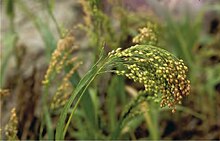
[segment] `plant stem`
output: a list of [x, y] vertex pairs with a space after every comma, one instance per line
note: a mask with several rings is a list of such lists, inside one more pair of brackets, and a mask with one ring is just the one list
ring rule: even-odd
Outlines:
[[[46, 121], [43, 123], [42, 124], [46, 123], [46, 125], [48, 133], [48, 138], [49, 140], [53, 140], [54, 138], [53, 130], [52, 125], [52, 123], [50, 115], [47, 104], [48, 90], [49, 86], [47, 85], [46, 85], [44, 90], [46, 91], [43, 93], [43, 100], [42, 98], [43, 104], [43, 119]], [[43, 125], [42, 126], [43, 128]]]
[[[143, 107], [141, 107], [141, 111], [142, 109], [145, 113], [144, 116], [147, 124], [149, 128], [148, 128], [150, 133], [151, 139], [156, 140], [160, 139], [159, 138], [156, 125], [155, 126], [155, 122], [152, 121], [152, 117], [153, 117], [152, 113], [153, 111], [146, 111], [146, 109], [150, 109], [150, 108], [147, 102], [147, 100], [144, 104], [143, 102]], [[153, 110], [153, 108], [151, 108], [151, 110]]]
[[[56, 140], [63, 140], [67, 131], [68, 127], [70, 123], [74, 113], [84, 93], [88, 87], [94, 79], [105, 66], [107, 63], [108, 65], [108, 58], [106, 58], [101, 62], [100, 62], [102, 58], [101, 57], [98, 61], [90, 70], [81, 80], [78, 84], [76, 88], [72, 94], [70, 98], [66, 104], [62, 112], [58, 121], [57, 127], [56, 130]], [[76, 101], [76, 102], [74, 106], [70, 116], [69, 117], [67, 122], [65, 126], [65, 121], [67, 117], [68, 110], [69, 110], [71, 106], [74, 101], [75, 99]], [[77, 98], [78, 95], [78, 100]]]
[[50, 4], [49, 1], [46, 1], [47, 6], [48, 10], [47, 8], [49, 15], [50, 15], [52, 19], [55, 24], [57, 31], [58, 32], [60, 37], [63, 38], [62, 31], [53, 13], [52, 8], [50, 8]]

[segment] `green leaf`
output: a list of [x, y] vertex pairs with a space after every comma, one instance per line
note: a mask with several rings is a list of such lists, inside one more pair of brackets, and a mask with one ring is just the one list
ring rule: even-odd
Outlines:
[[[78, 84], [68, 101], [64, 107], [57, 124], [56, 133], [56, 140], [60, 140], [64, 139], [66, 132], [67, 129], [70, 123], [70, 121], [77, 106], [79, 102], [82, 97], [82, 96], [85, 92], [87, 88], [99, 72], [102, 69], [103, 65], [99, 66], [99, 64], [102, 59], [102, 57], [100, 57], [100, 58], [94, 66], [88, 72], [81, 80]], [[67, 123], [65, 125], [65, 123], [67, 116], [68, 110], [69, 110], [71, 106], [75, 99], [76, 102], [74, 106], [71, 114], [69, 118]]]
[[111, 81], [111, 83], [109, 87], [108, 88], [106, 102], [107, 100], [107, 109], [110, 122], [109, 125], [110, 123], [110, 130], [111, 132], [114, 131], [115, 128], [117, 123], [117, 112], [115, 111], [117, 107], [116, 102], [117, 104], [117, 99], [121, 98], [122, 101], [124, 101], [125, 90], [124, 89], [124, 82], [123, 77], [119, 76], [114, 76]]
[[34, 21], [35, 25], [40, 33], [41, 36], [43, 41], [44, 41], [47, 51], [48, 57], [50, 57], [50, 56], [55, 49], [56, 47], [56, 42], [55, 38], [53, 34], [46, 23], [43, 22], [40, 18], [36, 18]]
[[[91, 91], [86, 90], [84, 95], [82, 97], [81, 105], [84, 112], [85, 116], [87, 120], [86, 121], [89, 125], [90, 127], [94, 129], [90, 131], [92, 136], [94, 136], [90, 138], [94, 138], [95, 134], [93, 134], [97, 132], [96, 129], [98, 125], [97, 124], [98, 120], [97, 122], [97, 114], [98, 112], [96, 110], [97, 104], [96, 106], [96, 101], [95, 101], [91, 98], [95, 96], [95, 94], [90, 92]], [[80, 77], [77, 71], [70, 79], [71, 83], [75, 86], [79, 83], [80, 79]]]
[[16, 34], [13, 32], [9, 32], [3, 37], [3, 41], [4, 53], [2, 55], [0, 63], [1, 63], [0, 66], [1, 64], [0, 73], [1, 71], [0, 76], [0, 87], [2, 87], [4, 82], [5, 72], [5, 68], [6, 70], [7, 64], [9, 59], [13, 53], [13, 50], [15, 46], [15, 44], [17, 40], [17, 34]]
[[50, 57], [50, 56], [55, 49], [56, 47], [56, 40], [48, 25], [44, 22], [43, 21], [45, 20], [38, 18], [40, 17], [38, 17], [33, 13], [32, 12], [24, 2], [20, 1], [18, 1], [18, 7], [19, 5], [21, 10], [22, 9], [23, 11], [33, 23], [36, 28], [39, 32], [41, 36], [42, 40], [43, 40], [47, 50], [47, 55], [49, 59]]

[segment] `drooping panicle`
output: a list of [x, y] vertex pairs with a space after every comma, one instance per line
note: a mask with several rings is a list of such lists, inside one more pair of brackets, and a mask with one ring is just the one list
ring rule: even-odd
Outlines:
[[175, 105], [180, 104], [183, 97], [189, 94], [190, 90], [190, 81], [186, 79], [186, 74], [188, 70], [186, 66], [184, 65], [183, 60], [180, 60], [170, 53], [163, 49], [149, 45], [136, 45], [124, 50], [118, 49], [115, 51], [109, 53], [109, 56], [113, 58], [119, 62], [115, 64], [119, 63], [123, 66], [122, 70], [118, 70], [115, 72], [119, 75], [123, 75], [131, 79], [144, 85], [145, 91], [150, 95], [157, 97], [161, 96], [161, 104], [160, 102], [161, 107], [167, 106], [173, 108], [173, 112], [175, 112]]

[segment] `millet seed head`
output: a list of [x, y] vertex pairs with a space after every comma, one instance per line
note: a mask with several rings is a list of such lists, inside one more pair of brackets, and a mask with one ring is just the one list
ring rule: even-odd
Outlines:
[[172, 111], [175, 112], [175, 105], [180, 104], [184, 96], [189, 95], [190, 89], [190, 82], [186, 79], [186, 74], [188, 70], [186, 66], [184, 65], [183, 61], [178, 59], [174, 56], [168, 52], [160, 48], [149, 45], [136, 45], [124, 50], [118, 49], [109, 53], [109, 57], [113, 59], [119, 63], [123, 66], [123, 70], [116, 70], [116, 74], [120, 75], [124, 75], [130, 79], [132, 79], [136, 82], [143, 83], [145, 90], [148, 94], [157, 95], [161, 94], [161, 107], [167, 106], [173, 109]]

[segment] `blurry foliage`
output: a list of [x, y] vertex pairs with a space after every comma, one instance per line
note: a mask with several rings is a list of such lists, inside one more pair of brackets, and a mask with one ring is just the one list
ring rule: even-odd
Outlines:
[[[215, 87], [220, 81], [220, 76], [219, 74], [220, 70], [219, 53], [220, 55], [219, 36], [220, 31], [219, 28], [219, 23], [215, 30], [217, 34], [213, 35], [210, 33], [203, 34], [202, 29], [203, 22], [204, 16], [207, 12], [216, 12], [220, 15], [220, 5], [213, 6], [209, 6], [205, 7], [198, 15], [198, 16], [193, 19], [188, 14], [184, 17], [178, 21], [173, 20], [171, 16], [168, 14], [166, 22], [167, 22], [164, 29], [164, 41], [169, 50], [174, 52], [176, 55], [185, 60], [189, 67], [189, 73], [191, 82], [193, 87], [192, 91], [193, 95], [192, 95], [190, 100], [194, 101], [194, 108], [202, 113], [206, 113], [207, 118], [203, 121], [208, 124], [212, 123], [216, 123], [218, 121], [217, 117], [219, 111], [217, 109], [217, 104], [218, 102], [216, 97], [218, 96], [217, 89], [216, 91]], [[214, 63], [208, 65], [204, 62]], [[211, 24], [207, 27], [212, 28]], [[213, 56], [217, 59], [212, 60]], [[209, 106], [207, 110], [207, 105]]]
[[[67, 133], [64, 139], [162, 139], [218, 139], [218, 133], [220, 130], [219, 119], [220, 91], [219, 93], [220, 77], [220, 18], [214, 19], [208, 27], [208, 33], [203, 33], [203, 23], [206, 13], [213, 11], [220, 13], [220, 4], [205, 6], [197, 16], [193, 19], [187, 14], [178, 20], [166, 9], [158, 4], [157, 8], [161, 10], [165, 16], [163, 20], [154, 15], [147, 15], [147, 12], [137, 12], [126, 9], [121, 1], [111, 0], [107, 1], [95, 0], [78, 0], [83, 10], [83, 17], [84, 21], [73, 27], [76, 29], [80, 29], [87, 34], [86, 39], [88, 39], [88, 47], [93, 50], [93, 58], [90, 58], [91, 65], [99, 59], [99, 55], [104, 44], [104, 50], [103, 57], [111, 50], [119, 47], [126, 48], [134, 44], [131, 40], [142, 34], [146, 35], [146, 30], [138, 32], [138, 29], [143, 29], [147, 27], [149, 22], [153, 23], [159, 27], [156, 32], [158, 39], [155, 44], [168, 50], [183, 60], [189, 67], [189, 77], [192, 87], [191, 94], [187, 99], [183, 101], [183, 106], [177, 106], [177, 112], [171, 116], [169, 112], [163, 112], [168, 109], [159, 109], [158, 105], [150, 100], [132, 107], [133, 112], [122, 122], [120, 116], [126, 108], [144, 95], [138, 90], [144, 88], [135, 83], [132, 83], [127, 79], [121, 76], [117, 76], [112, 74], [99, 76], [86, 90], [84, 86], [85, 93], [76, 99], [81, 99], [78, 107], [67, 109], [67, 113], [74, 117], [69, 122], [69, 126], [61, 132]], [[20, 70], [19, 55], [17, 42], [19, 39], [19, 35], [16, 31], [14, 20], [16, 16], [15, 9], [21, 11], [33, 24], [40, 34], [45, 45], [45, 49], [48, 63], [56, 47], [57, 38], [54, 36], [54, 32], [58, 33], [61, 39], [65, 39], [67, 34], [56, 19], [53, 12], [56, 1], [52, 0], [41, 0], [42, 7], [46, 9], [56, 28], [56, 32], [52, 30], [43, 19], [39, 18], [37, 14], [30, 9], [23, 0], [4, 0], [3, 2], [10, 24], [9, 29], [3, 36], [3, 54], [1, 51], [1, 79], [0, 84], [1, 88], [7, 88], [7, 65], [11, 56], [15, 56], [17, 69]], [[56, 109], [50, 109], [50, 101], [54, 98], [55, 92], [49, 90], [46, 86], [41, 93], [42, 85], [37, 90], [32, 93], [26, 93], [29, 95], [33, 94], [38, 95], [28, 99], [19, 99], [16, 109], [22, 112], [18, 118], [18, 122], [19, 126], [17, 135], [19, 139], [55, 139], [54, 131], [58, 128], [57, 122], [62, 109], [62, 104]], [[51, 80], [61, 80], [69, 73], [68, 81], [73, 89], [80, 83], [81, 77], [77, 71], [72, 72], [70, 71], [78, 65], [77, 64], [69, 64], [62, 68], [62, 73], [53, 76]], [[29, 115], [27, 119], [23, 118], [28, 114], [22, 104], [23, 100], [25, 104], [39, 99], [43, 102], [42, 115], [39, 117]], [[19, 79], [20, 72], [18, 70], [15, 81], [18, 86], [24, 85], [22, 88], [17, 95], [21, 97], [25, 89], [29, 91], [36, 89]], [[42, 81], [36, 77], [45, 72], [41, 71], [28, 78], [29, 81]], [[139, 43], [144, 44], [148, 43], [149, 38], [143, 38]], [[51, 89], [58, 87], [62, 80], [56, 84], [50, 85]], [[190, 121], [199, 123], [189, 127]], [[185, 135], [187, 131], [192, 134], [189, 138]], [[195, 129], [195, 137], [193, 137], [193, 132], [189, 132]], [[3, 103], [10, 102], [1, 98]], [[171, 131], [171, 122], [175, 129]], [[17, 87], [12, 86], [10, 92]], [[67, 56], [72, 59], [72, 53]], [[104, 91], [100, 91], [100, 87], [103, 87]], [[32, 107], [36, 109], [34, 102]], [[6, 138], [5, 133], [1, 137]], [[31, 120], [26, 124], [24, 121]], [[70, 114], [75, 110], [74, 115]], [[118, 65], [118, 70], [122, 67]], [[77, 100], [73, 103], [77, 105]], [[212, 131], [215, 126], [216, 131]], [[3, 126], [1, 129], [5, 132]], [[171, 135], [167, 132], [173, 132]]]

